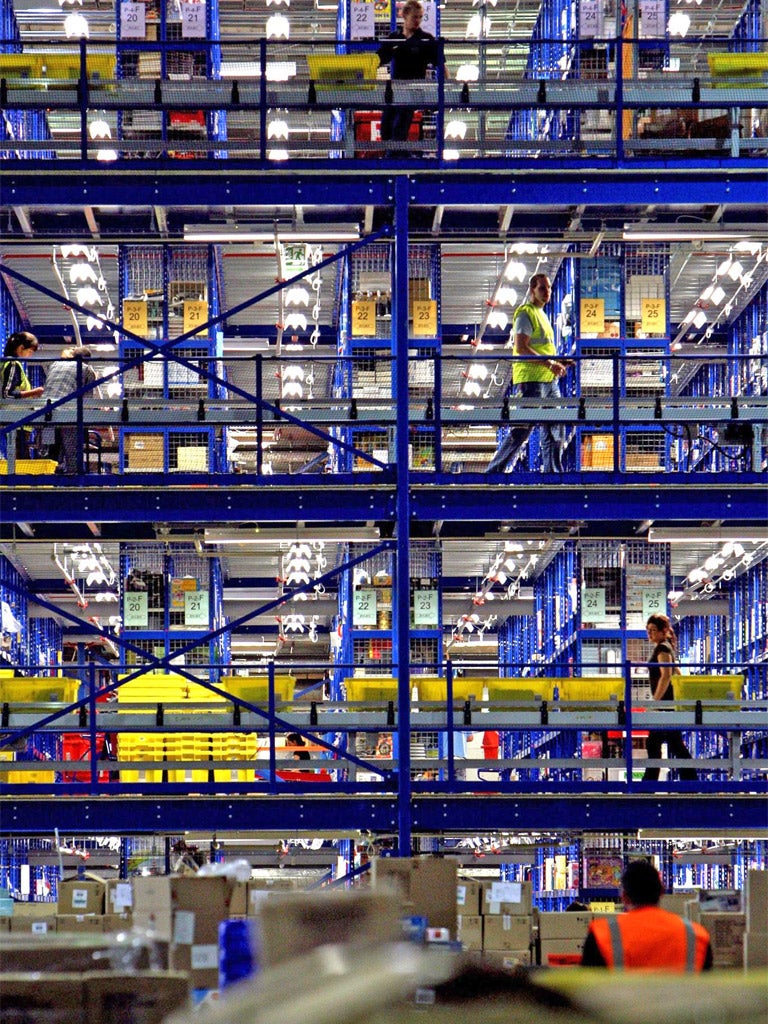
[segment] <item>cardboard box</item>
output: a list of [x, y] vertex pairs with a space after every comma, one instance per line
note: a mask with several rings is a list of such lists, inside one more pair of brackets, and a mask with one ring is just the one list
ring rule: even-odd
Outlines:
[[428, 856], [411, 858], [377, 857], [372, 860], [372, 885], [374, 889], [394, 892], [399, 900], [402, 914], [408, 916], [423, 916], [427, 918], [429, 927], [448, 928], [451, 937], [455, 937], [457, 925], [456, 890], [456, 865], [451, 860]]
[[58, 914], [56, 917], [56, 933], [94, 933], [101, 934], [103, 930], [102, 923], [102, 914]]
[[52, 914], [46, 917], [14, 917], [9, 919], [10, 929], [11, 933], [42, 935], [56, 932], [57, 926], [56, 915]]
[[135, 925], [153, 930], [161, 940], [183, 945], [208, 944], [218, 942], [218, 924], [229, 917], [234, 884], [222, 876], [146, 876], [133, 879], [133, 913]]
[[585, 936], [580, 939], [573, 937], [562, 937], [549, 939], [540, 941], [540, 963], [545, 967], [548, 963], [548, 958], [550, 953], [554, 955], [565, 954], [575, 955], [582, 953]]
[[268, 967], [307, 953], [319, 946], [329, 943], [349, 943], [360, 948], [400, 939], [402, 935], [400, 901], [391, 893], [370, 890], [361, 892], [345, 892], [327, 891], [314, 894], [305, 893], [274, 895], [263, 903], [259, 917], [260, 963], [262, 967]]
[[247, 903], [246, 912], [247, 916], [258, 916], [263, 902], [275, 893], [296, 892], [299, 888], [299, 883], [297, 879], [289, 878], [257, 879], [247, 881]]
[[101, 934], [87, 933], [58, 935], [57, 931], [43, 934], [13, 933], [0, 937], [0, 973], [10, 973], [26, 971], [60, 973], [107, 969], [110, 965], [109, 958], [103, 954], [110, 946]]
[[492, 882], [483, 882], [483, 890], [481, 904], [481, 914], [500, 914], [523, 915], [532, 913], [532, 882], [504, 882], [497, 880]]
[[121, 914], [131, 910], [133, 906], [133, 889], [131, 880], [119, 879], [109, 879], [106, 884], [104, 913], [109, 914]]
[[178, 972], [142, 972], [126, 973], [107, 971], [84, 974], [83, 979], [85, 1018], [87, 1022], [119, 1022], [123, 1024], [159, 1024], [167, 1015], [176, 1010], [182, 1010], [189, 1005], [190, 992], [189, 979], [185, 974]]
[[741, 966], [743, 962], [744, 935], [746, 928], [746, 915], [742, 913], [719, 912], [701, 912], [701, 924], [709, 932], [713, 954], [713, 966]]
[[477, 880], [460, 878], [457, 880], [456, 893], [456, 903], [459, 914], [474, 915], [481, 913], [480, 905], [482, 890], [482, 883]]
[[686, 918], [686, 906], [694, 897], [694, 893], [690, 892], [688, 893], [666, 893], [662, 895], [660, 902], [661, 908], [673, 913], [682, 918]]
[[481, 950], [483, 946], [483, 917], [478, 914], [459, 914], [457, 917], [457, 937], [465, 949], [474, 950]]
[[230, 900], [229, 917], [244, 917], [247, 915], [248, 901], [248, 882], [234, 882]]
[[69, 973], [47, 973], [43, 984], [37, 973], [9, 973], [2, 976], [0, 1011], [0, 1021], [33, 1021], [37, 1024], [87, 1024], [83, 1011], [83, 981], [80, 975]]
[[165, 451], [164, 438], [162, 434], [141, 433], [125, 433], [124, 438], [124, 448], [126, 455], [126, 471], [164, 471], [164, 457]]
[[30, 918], [46, 918], [57, 915], [58, 905], [56, 902], [37, 902], [21, 901], [14, 903], [14, 907], [13, 918], [29, 917]]
[[744, 933], [743, 956], [743, 965], [746, 970], [768, 967], [768, 932], [756, 932], [748, 931]]
[[503, 971], [513, 972], [522, 967], [527, 967], [531, 965], [531, 953], [530, 949], [511, 950], [491, 950], [485, 949], [482, 954], [482, 960], [490, 966]]
[[498, 951], [502, 950], [507, 951], [527, 948], [531, 943], [533, 919], [531, 915], [504, 915], [486, 915], [484, 920], [483, 935], [484, 948]]
[[104, 881], [100, 881], [92, 879], [71, 879], [59, 881], [58, 892], [58, 904], [57, 913], [64, 915], [73, 915], [100, 914], [104, 912], [104, 902], [106, 885]]
[[133, 924], [133, 918], [131, 913], [123, 913], [121, 914], [106, 914], [101, 916], [102, 928], [103, 934], [113, 934], [131, 929]]
[[592, 921], [596, 915], [590, 912], [548, 912], [538, 911], [538, 929], [540, 940], [553, 940], [563, 938], [584, 940]]
[[747, 931], [758, 933], [768, 933], [768, 871], [762, 870], [750, 870], [746, 873], [744, 889], [744, 907], [746, 914], [746, 921]]

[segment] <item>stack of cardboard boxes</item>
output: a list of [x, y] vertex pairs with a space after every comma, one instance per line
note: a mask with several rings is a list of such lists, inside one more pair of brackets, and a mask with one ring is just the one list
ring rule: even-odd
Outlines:
[[530, 964], [533, 935], [532, 887], [530, 882], [481, 881], [468, 879], [458, 879], [456, 889], [456, 900], [458, 911], [458, 923], [457, 936], [465, 949], [481, 951], [485, 960], [497, 967], [507, 969]]

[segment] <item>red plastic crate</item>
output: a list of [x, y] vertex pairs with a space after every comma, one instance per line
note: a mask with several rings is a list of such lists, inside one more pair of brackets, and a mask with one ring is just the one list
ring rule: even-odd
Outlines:
[[[370, 141], [381, 142], [381, 127], [382, 111], [355, 111], [354, 116], [354, 137], [356, 145], [355, 152], [355, 157], [361, 159], [373, 159], [383, 156], [383, 150], [372, 151], [358, 148], [357, 143], [372, 142]], [[415, 111], [409, 131], [408, 141], [419, 141], [422, 137], [422, 111]]]
[[[62, 761], [75, 761], [86, 760], [91, 757], [90, 736], [78, 733], [63, 733], [62, 738]], [[62, 781], [67, 782], [78, 781], [89, 782], [91, 778], [90, 771], [62, 771]], [[96, 740], [97, 751], [100, 752], [104, 743], [104, 733], [96, 733]], [[99, 771], [98, 776], [100, 782], [109, 782], [109, 771]]]

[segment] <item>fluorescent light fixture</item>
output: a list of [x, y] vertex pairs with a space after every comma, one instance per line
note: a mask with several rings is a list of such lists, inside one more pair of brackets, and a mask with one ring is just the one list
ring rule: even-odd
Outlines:
[[678, 227], [674, 225], [660, 226], [653, 228], [636, 228], [626, 225], [621, 236], [624, 241], [717, 241], [748, 240], [754, 238], [759, 232], [741, 230], [719, 230], [715, 228]]
[[280, 242], [338, 242], [357, 241], [360, 236], [359, 226], [350, 224], [331, 224], [298, 229], [288, 226], [283, 227], [279, 226], [246, 224], [223, 225], [184, 225], [184, 240], [190, 242], [212, 243], [225, 242], [273, 243], [276, 235]]
[[649, 528], [647, 541], [654, 543], [691, 543], [704, 542], [723, 543], [730, 541], [764, 542], [768, 541], [768, 527], [752, 525], [739, 527], [709, 527], [693, 528], [689, 527], [671, 528]]
[[273, 546], [283, 543], [322, 541], [328, 543], [339, 542], [378, 541], [380, 537], [379, 529], [375, 527], [322, 527], [306, 529], [306, 528], [239, 529], [235, 528], [223, 529], [204, 529], [204, 543], [210, 545]]

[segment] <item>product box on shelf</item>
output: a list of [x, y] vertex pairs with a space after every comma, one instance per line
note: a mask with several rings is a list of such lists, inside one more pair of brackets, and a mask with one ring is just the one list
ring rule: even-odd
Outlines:
[[457, 916], [456, 899], [456, 865], [451, 860], [433, 857], [397, 858], [375, 857], [371, 867], [373, 889], [394, 892], [399, 900], [402, 915], [421, 915], [427, 917], [429, 926], [448, 928], [452, 938], [456, 935]]
[[56, 929], [57, 933], [96, 933], [100, 934], [104, 931], [102, 921], [103, 915], [99, 914], [58, 914], [56, 917]]
[[527, 881], [520, 882], [497, 881], [484, 881], [481, 905], [481, 911], [484, 915], [499, 914], [524, 915], [532, 913], [532, 883]]
[[746, 970], [758, 968], [768, 968], [768, 932], [758, 932], [746, 931], [743, 936], [743, 965]]
[[482, 949], [483, 943], [483, 917], [478, 914], [459, 914], [457, 918], [457, 937], [465, 949], [474, 950], [478, 950]]
[[549, 955], [569, 954], [573, 955], [582, 953], [586, 935], [580, 938], [572, 937], [563, 937], [540, 940], [540, 961], [542, 965], [547, 966]]
[[595, 915], [591, 912], [584, 911], [574, 912], [549, 912], [539, 911], [537, 915], [538, 921], [538, 932], [541, 940], [552, 940], [562, 938], [569, 938], [584, 939]]
[[57, 928], [57, 922], [55, 913], [45, 917], [15, 916], [9, 919], [10, 929], [11, 933], [29, 934], [36, 935], [43, 935], [56, 932]]
[[666, 893], [662, 895], [660, 902], [660, 907], [683, 918], [686, 916], [686, 907], [687, 903], [694, 899], [698, 899], [697, 894], [691, 891], [682, 893]]
[[530, 945], [532, 934], [532, 915], [515, 915], [501, 914], [499, 915], [486, 915], [484, 920], [483, 935], [484, 948], [499, 951], [507, 951], [526, 948]]
[[110, 964], [109, 957], [102, 955], [108, 947], [102, 934], [72, 934], [60, 935], [54, 931], [46, 934], [13, 934], [0, 936], [0, 974], [24, 971], [50, 973], [107, 969]]
[[2, 975], [2, 988], [1, 1019], [5, 1021], [31, 1021], [55, 1024], [86, 1024], [83, 1009], [83, 980], [81, 975], [69, 973], [46, 973], [43, 983], [38, 973], [24, 972], [15, 972]]
[[132, 913], [121, 913], [119, 914], [106, 914], [101, 916], [102, 928], [102, 933], [107, 934], [125, 931], [131, 928], [133, 923]]
[[299, 886], [298, 880], [290, 878], [284, 878], [269, 879], [264, 878], [260, 879], [250, 879], [246, 884], [246, 916], [257, 916], [264, 901], [270, 898], [272, 894], [279, 893], [294, 892], [298, 890]]
[[84, 879], [77, 878], [65, 879], [59, 882], [58, 891], [58, 913], [68, 915], [100, 914], [104, 912], [104, 902], [106, 885], [105, 881], [92, 876]]
[[718, 966], [741, 966], [743, 962], [743, 955], [744, 935], [746, 927], [746, 915], [742, 913], [722, 912], [701, 912], [701, 924], [709, 932], [713, 954], [713, 965]]
[[516, 950], [493, 950], [487, 949], [483, 950], [482, 957], [483, 961], [490, 966], [499, 970], [513, 972], [521, 967], [526, 967], [531, 965], [531, 952], [529, 948]]
[[358, 948], [401, 939], [402, 935], [400, 902], [392, 893], [368, 890], [364, 892], [338, 892], [328, 891], [317, 893], [276, 894], [263, 903], [259, 917], [260, 966], [267, 967], [307, 953], [319, 946], [330, 943], [348, 943]]
[[105, 904], [105, 914], [121, 914], [132, 910], [133, 904], [133, 894], [132, 881], [123, 879], [110, 879], [106, 881]]
[[106, 971], [85, 973], [83, 980], [85, 1022], [110, 1022], [125, 1021], [131, 1024], [159, 1024], [171, 1012], [182, 1009], [188, 1005], [190, 996], [190, 982], [186, 973], [157, 971], [128, 973]]
[[474, 879], [458, 878], [456, 888], [456, 901], [457, 909], [460, 914], [475, 915], [481, 913], [480, 904], [482, 889], [482, 883], [478, 880]]

